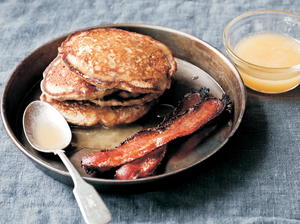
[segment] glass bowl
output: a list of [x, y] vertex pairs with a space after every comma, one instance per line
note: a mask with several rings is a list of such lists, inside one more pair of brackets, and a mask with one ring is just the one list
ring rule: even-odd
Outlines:
[[300, 82], [300, 64], [295, 65], [288, 67], [266, 67], [250, 63], [239, 57], [235, 52], [235, 48], [239, 41], [254, 34], [269, 33], [273, 33], [286, 35], [300, 41], [300, 16], [296, 14], [278, 10], [253, 10], [245, 13], [231, 20], [225, 28], [223, 35], [223, 40], [226, 52], [238, 69], [246, 86], [259, 92], [268, 93], [279, 93], [288, 91], [298, 86]]

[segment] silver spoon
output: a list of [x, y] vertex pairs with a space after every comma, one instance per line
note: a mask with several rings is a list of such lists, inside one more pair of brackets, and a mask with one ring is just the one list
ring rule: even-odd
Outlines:
[[70, 128], [68, 124], [64, 118], [55, 108], [48, 104], [40, 101], [34, 101], [27, 106], [23, 115], [23, 126], [26, 137], [32, 147], [39, 151], [49, 153], [53, 153], [59, 156], [68, 170], [73, 180], [74, 184], [73, 192], [82, 214], [86, 223], [91, 224], [101, 224], [108, 223], [111, 219], [111, 215], [108, 209], [94, 187], [84, 181], [76, 169], [62, 150], [70, 144], [72, 136]]

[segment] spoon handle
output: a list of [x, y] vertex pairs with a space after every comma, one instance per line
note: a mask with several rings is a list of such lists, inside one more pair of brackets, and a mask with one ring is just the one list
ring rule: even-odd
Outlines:
[[72, 164], [63, 151], [59, 151], [58, 154], [61, 159], [68, 170], [72, 178], [74, 183], [74, 187], [73, 192], [82, 214], [86, 223], [89, 224], [104, 224], [108, 223], [111, 219], [111, 215], [108, 209], [94, 187], [84, 181], [76, 169]]

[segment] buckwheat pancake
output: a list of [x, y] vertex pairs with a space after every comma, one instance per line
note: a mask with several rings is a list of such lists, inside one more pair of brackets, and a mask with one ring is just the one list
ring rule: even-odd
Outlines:
[[160, 42], [155, 40], [151, 37], [136, 33], [118, 29], [110, 28], [94, 28], [86, 30], [79, 31], [72, 34], [63, 42], [59, 48], [59, 52], [68, 67], [90, 83], [104, 89], [119, 89], [131, 92], [146, 93], [159, 93], [170, 87], [170, 77], [176, 72], [176, 63], [169, 48]]
[[100, 106], [129, 106], [147, 103], [159, 97], [162, 94], [154, 93], [143, 94], [135, 93], [131, 93], [126, 91], [122, 91], [115, 89], [102, 89], [91, 84], [87, 82], [78, 75], [73, 72], [67, 67], [59, 55], [54, 59], [46, 69], [43, 74], [44, 78], [41, 83], [41, 89], [43, 93], [54, 99], [59, 101], [70, 100], [89, 100], [94, 103]]
[[90, 103], [86, 101], [59, 101], [52, 99], [48, 97], [44, 94], [41, 95], [41, 100], [50, 104], [60, 111], [67, 121], [70, 123], [81, 126], [92, 126], [97, 124], [101, 124], [108, 127], [117, 125], [122, 124], [131, 123], [142, 117], [144, 115], [149, 111], [153, 103], [153, 102], [145, 104], [138, 105], [125, 107], [101, 107]]
[[112, 89], [106, 89], [100, 88], [87, 82], [68, 68], [63, 61], [60, 56], [57, 56], [49, 65], [46, 69], [43, 74], [44, 78], [41, 83], [41, 88], [42, 92], [54, 99], [62, 101], [63, 100], [81, 100], [101, 98], [115, 91]]
[[133, 122], [146, 114], [157, 100], [171, 84], [171, 77], [176, 71], [176, 63], [170, 50], [163, 44], [147, 36], [140, 34], [112, 28], [94, 28], [73, 33], [62, 43], [58, 50], [58, 55], [51, 63], [43, 73], [44, 78], [41, 83], [41, 89], [42, 91], [41, 100], [49, 103], [62, 113], [68, 122], [80, 126], [89, 126], [100, 124], [107, 126], [113, 126]]
[[102, 98], [94, 99], [90, 99], [89, 101], [100, 106], [130, 106], [142, 104], [150, 102], [156, 99], [163, 94], [150, 93], [148, 94], [139, 94], [138, 96], [130, 98], [123, 98], [119, 95], [123, 95], [120, 93], [125, 93], [123, 92], [119, 93], [121, 94], [117, 94], [120, 96], [113, 96], [116, 94], [112, 94], [105, 97], [101, 99]]

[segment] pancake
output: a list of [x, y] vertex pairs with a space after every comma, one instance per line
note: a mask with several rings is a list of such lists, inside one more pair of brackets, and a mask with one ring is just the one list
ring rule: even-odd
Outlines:
[[125, 107], [102, 107], [89, 103], [85, 101], [59, 101], [52, 99], [48, 97], [44, 94], [41, 95], [41, 100], [50, 104], [60, 111], [65, 118], [69, 123], [81, 126], [92, 126], [97, 124], [101, 124], [108, 127], [117, 125], [122, 124], [131, 123], [142, 117], [144, 115], [151, 109], [152, 103]]
[[[121, 97], [105, 99], [107, 97], [105, 97], [102, 99], [90, 99], [89, 101], [100, 106], [130, 106], [142, 104], [150, 102], [157, 98], [162, 94], [157, 94], [154, 93], [150, 94], [143, 94], [137, 97], [133, 98], [128, 98], [122, 99]], [[114, 95], [113, 93], [112, 95]]]
[[42, 92], [50, 97], [59, 101], [70, 100], [89, 100], [94, 103], [100, 106], [129, 106], [141, 104], [152, 101], [160, 96], [160, 94], [154, 93], [147, 94], [131, 93], [126, 91], [122, 91], [115, 89], [101, 89], [87, 82], [68, 68], [63, 61], [59, 55], [51, 63], [43, 73], [44, 77], [41, 83]]
[[54, 99], [62, 101], [63, 100], [84, 100], [92, 98], [92, 99], [101, 98], [114, 92], [116, 90], [108, 89], [103, 89], [91, 84], [87, 82], [75, 73], [71, 71], [61, 58], [60, 56], [57, 56], [49, 65], [46, 69], [43, 74], [44, 78], [41, 83], [41, 88], [42, 92]]
[[93, 28], [87, 30], [79, 31], [72, 34], [63, 42], [59, 48], [59, 52], [68, 67], [90, 83], [104, 89], [119, 89], [134, 93], [134, 92], [143, 93], [160, 93], [170, 87], [170, 77], [176, 72], [176, 63], [170, 50], [165, 45], [160, 42], [155, 40], [151, 37], [140, 34], [112, 28]]
[[147, 36], [140, 34], [112, 28], [94, 28], [73, 33], [60, 45], [58, 55], [51, 63], [43, 73], [44, 78], [41, 83], [41, 89], [42, 91], [41, 100], [50, 104], [60, 111], [69, 123], [81, 126], [91, 126], [99, 124], [106, 126], [113, 126], [121, 124], [132, 123], [147, 113], [151, 107], [171, 84], [171, 77], [176, 71], [176, 63], [170, 50], [163, 44]]

